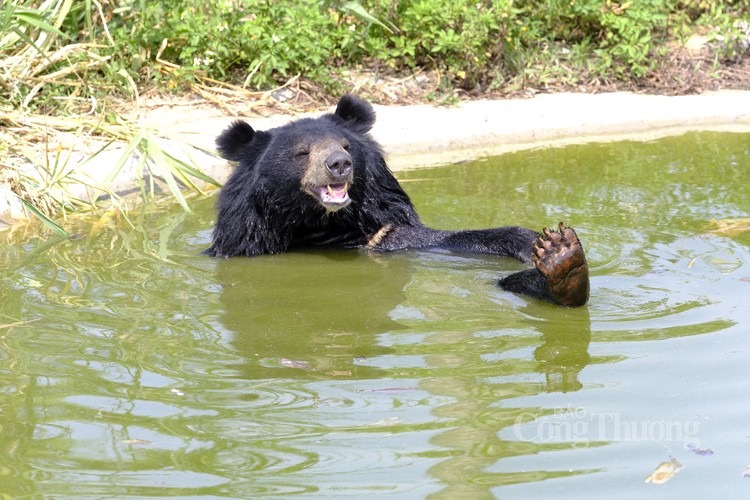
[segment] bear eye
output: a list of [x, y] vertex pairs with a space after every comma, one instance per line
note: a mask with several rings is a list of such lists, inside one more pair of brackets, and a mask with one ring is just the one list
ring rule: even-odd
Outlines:
[[348, 152], [350, 146], [348, 142], [347, 143], [343, 143], [342, 146], [343, 149]]
[[306, 157], [309, 155], [309, 151], [307, 150], [300, 150], [295, 153], [295, 158], [301, 158]]

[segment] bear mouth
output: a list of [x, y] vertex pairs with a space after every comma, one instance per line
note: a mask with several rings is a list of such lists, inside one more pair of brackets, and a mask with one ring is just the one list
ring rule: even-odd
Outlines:
[[344, 207], [350, 203], [351, 199], [348, 192], [349, 182], [338, 184], [329, 184], [325, 186], [318, 186], [310, 188], [309, 191], [317, 197], [322, 205], [327, 209], [331, 211], [335, 211]]

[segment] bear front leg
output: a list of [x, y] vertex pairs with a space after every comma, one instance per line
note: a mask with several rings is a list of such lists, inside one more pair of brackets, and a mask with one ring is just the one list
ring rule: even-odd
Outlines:
[[505, 290], [530, 296], [568, 307], [584, 306], [589, 296], [589, 277], [588, 266], [582, 246], [574, 230], [561, 223], [559, 225], [559, 232], [545, 228], [534, 244], [532, 258], [535, 268], [519, 272], [499, 280], [498, 285]]
[[454, 231], [437, 230], [421, 225], [386, 226], [370, 237], [366, 246], [370, 248], [385, 251], [438, 248], [461, 253], [477, 253], [511, 257], [515, 258], [527, 264], [531, 264], [533, 260], [533, 246], [537, 237], [537, 233], [531, 230], [513, 226], [489, 229]]

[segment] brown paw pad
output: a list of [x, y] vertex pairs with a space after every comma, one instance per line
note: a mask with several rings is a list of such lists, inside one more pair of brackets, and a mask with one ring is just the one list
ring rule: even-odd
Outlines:
[[545, 228], [534, 244], [532, 259], [535, 266], [546, 278], [555, 301], [561, 305], [570, 306], [580, 306], [585, 304], [588, 299], [589, 289], [588, 267], [583, 249], [575, 231], [560, 222], [558, 231]]

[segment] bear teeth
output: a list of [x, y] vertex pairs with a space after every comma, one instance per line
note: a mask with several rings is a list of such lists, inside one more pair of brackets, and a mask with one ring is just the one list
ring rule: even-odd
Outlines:
[[344, 183], [343, 185], [335, 185], [336, 187], [329, 185], [326, 186], [327, 192], [330, 198], [342, 198], [346, 196], [348, 189], [348, 183]]

